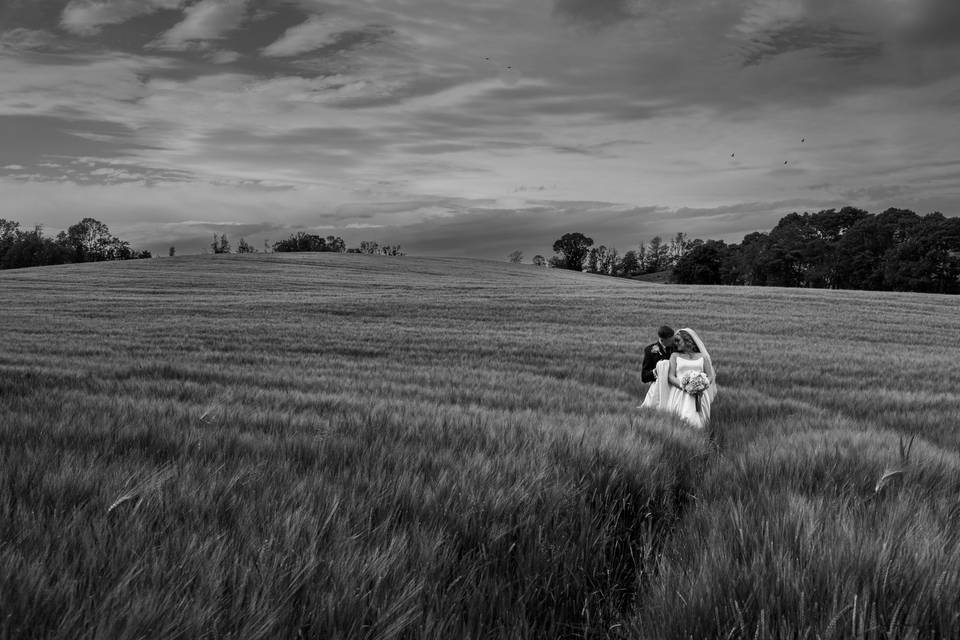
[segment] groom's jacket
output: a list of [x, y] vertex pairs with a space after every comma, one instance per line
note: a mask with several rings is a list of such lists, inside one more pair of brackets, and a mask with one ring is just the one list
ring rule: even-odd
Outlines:
[[644, 354], [641, 371], [641, 381], [647, 383], [655, 381], [656, 377], [654, 372], [657, 364], [663, 360], [669, 359], [675, 348], [671, 346], [665, 348], [659, 341], [647, 346], [644, 350]]

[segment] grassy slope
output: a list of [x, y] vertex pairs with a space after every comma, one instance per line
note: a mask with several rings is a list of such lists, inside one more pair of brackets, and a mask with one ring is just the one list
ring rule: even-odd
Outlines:
[[[957, 298], [848, 292], [653, 286], [607, 278], [477, 261], [318, 255], [184, 258], [0, 272], [0, 327], [7, 345], [0, 357], [0, 635], [60, 637], [167, 635], [354, 637], [536, 636], [626, 634], [653, 638], [774, 633], [799, 637], [890, 637], [955, 628], [960, 568], [955, 546], [960, 373], [948, 348], [958, 330]], [[668, 417], [638, 412], [640, 350], [660, 323], [695, 326], [711, 347], [723, 389], [715, 407], [720, 454], [706, 458], [707, 442]], [[882, 470], [899, 462], [899, 435], [920, 433], [903, 473], [878, 494], [873, 487]]]

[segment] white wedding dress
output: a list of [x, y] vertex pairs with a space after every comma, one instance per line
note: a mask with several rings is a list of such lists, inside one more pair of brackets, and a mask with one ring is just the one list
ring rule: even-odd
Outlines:
[[[670, 360], [662, 360], [656, 366], [657, 379], [650, 386], [641, 407], [665, 410], [678, 415], [696, 428], [701, 429], [705, 427], [710, 417], [711, 402], [717, 391], [715, 381], [711, 380], [711, 385], [701, 396], [701, 407], [699, 413], [696, 409], [696, 398], [681, 389], [670, 385], [668, 381]], [[704, 357], [701, 355], [691, 358], [678, 354], [676, 375], [679, 379], [688, 371], [704, 371]], [[697, 343], [702, 353], [706, 353], [705, 348], [696, 333], [688, 329]]]
[[[678, 415], [696, 428], [704, 428], [709, 419], [711, 394], [709, 389], [700, 395], [700, 411], [697, 410], [695, 397], [679, 388], [671, 386], [668, 401], [669, 410]], [[681, 379], [686, 372], [704, 372], [704, 360], [702, 356], [691, 359], [678, 355], [676, 377]]]

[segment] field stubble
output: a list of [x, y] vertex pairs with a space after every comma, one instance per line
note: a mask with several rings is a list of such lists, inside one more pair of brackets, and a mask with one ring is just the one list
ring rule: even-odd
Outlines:
[[[482, 261], [323, 255], [175, 258], [0, 273], [0, 328], [6, 340], [0, 363], [0, 631], [2, 637], [628, 637], [951, 638], [960, 608], [960, 560], [956, 546], [960, 465], [956, 298], [904, 294], [660, 286]], [[712, 350], [721, 388], [711, 441], [667, 416], [638, 411], [640, 351], [662, 322], [697, 328]], [[879, 492], [877, 479], [893, 471]]]

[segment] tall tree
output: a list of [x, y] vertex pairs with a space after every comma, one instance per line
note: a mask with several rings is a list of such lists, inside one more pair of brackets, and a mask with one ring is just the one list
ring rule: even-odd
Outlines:
[[640, 273], [641, 269], [636, 250], [628, 250], [623, 256], [618, 267], [618, 274], [622, 277], [631, 277]]
[[591, 248], [587, 254], [586, 265], [586, 270], [591, 273], [604, 273], [603, 269], [607, 260], [608, 250], [605, 245], [599, 245], [601, 246]]
[[660, 236], [655, 236], [649, 242], [646, 249], [645, 272], [650, 273], [658, 272], [668, 268], [669, 264], [668, 256], [669, 252], [669, 246], [665, 244]]
[[514, 264], [518, 264], [522, 263], [523, 259], [523, 253], [519, 250], [515, 250], [508, 255], [508, 261]]
[[683, 257], [690, 244], [690, 241], [685, 233], [679, 231], [671, 241], [667, 253], [667, 257], [669, 265], [675, 265], [678, 260]]
[[71, 226], [64, 232], [59, 233], [56, 240], [72, 253], [72, 260], [76, 262], [87, 262], [109, 260], [124, 256], [116, 253], [125, 254], [122, 249], [123, 242], [111, 235], [107, 225], [95, 219], [88, 217]]
[[557, 264], [562, 268], [578, 271], [582, 271], [584, 262], [587, 256], [589, 249], [593, 244], [593, 239], [588, 237], [583, 234], [578, 232], [565, 234], [553, 243], [553, 250], [557, 255]]

